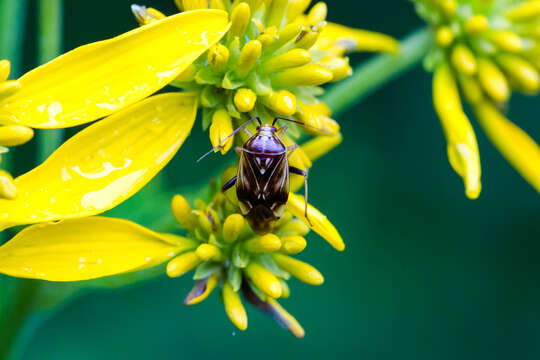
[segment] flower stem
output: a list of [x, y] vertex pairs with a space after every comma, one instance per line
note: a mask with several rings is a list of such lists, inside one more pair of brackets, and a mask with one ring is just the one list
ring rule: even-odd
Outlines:
[[358, 66], [355, 70], [353, 76], [340, 82], [329, 89], [323, 97], [323, 101], [332, 109], [334, 116], [341, 114], [349, 108], [357, 103], [364, 97], [372, 93], [387, 83], [400, 74], [408, 70], [415, 65], [420, 62], [427, 52], [431, 42], [431, 35], [428, 29], [424, 28], [416, 31], [409, 35], [401, 42], [401, 46], [399, 54], [395, 55], [380, 55], [371, 60]]
[[[54, 58], [61, 52], [62, 42], [62, 28], [63, 0], [42, 0], [38, 3], [39, 7], [39, 63], [42, 64]], [[62, 129], [55, 129], [51, 130], [44, 130], [40, 132], [37, 138], [38, 142], [38, 160], [41, 164], [62, 142], [64, 133]]]

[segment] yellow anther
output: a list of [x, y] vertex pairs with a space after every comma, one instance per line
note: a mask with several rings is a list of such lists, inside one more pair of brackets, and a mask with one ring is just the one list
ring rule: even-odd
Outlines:
[[324, 281], [322, 274], [316, 269], [312, 266], [306, 263], [289, 256], [284, 255], [276, 253], [272, 255], [273, 259], [279, 267], [288, 272], [293, 276], [303, 282], [313, 285], [321, 285]]
[[289, 68], [301, 66], [307, 64], [312, 61], [312, 56], [310, 52], [306, 50], [302, 49], [294, 49], [279, 55], [271, 58], [263, 64], [263, 68], [264, 72], [269, 73]]
[[282, 291], [281, 284], [277, 277], [268, 270], [259, 264], [252, 261], [244, 270], [247, 277], [263, 292], [269, 296], [273, 298], [280, 298]]
[[480, 83], [488, 95], [496, 101], [501, 102], [507, 101], [510, 96], [510, 89], [507, 81], [504, 75], [498, 67], [493, 62], [486, 58], [480, 58], [478, 61], [478, 76]]
[[299, 67], [287, 69], [271, 76], [272, 83], [275, 87], [284, 88], [295, 86], [317, 86], [332, 81], [333, 77], [333, 73], [322, 66], [318, 64], [312, 63]]
[[523, 42], [521, 38], [513, 32], [504, 30], [495, 30], [490, 32], [488, 37], [500, 50], [510, 52], [519, 52], [523, 50]]
[[531, 20], [539, 16], [540, 16], [540, 1], [534, 0], [526, 1], [520, 2], [515, 6], [506, 11], [505, 16], [509, 19], [513, 21], [520, 21]]
[[230, 215], [226, 218], [224, 223], [222, 232], [224, 240], [229, 243], [235, 242], [238, 238], [243, 229], [245, 224], [245, 218], [239, 213]]
[[0, 60], [0, 82], [6, 81], [8, 77], [10, 72], [10, 62], [7, 60]]
[[208, 63], [217, 71], [221, 72], [225, 70], [229, 59], [230, 55], [229, 49], [225, 46], [219, 43], [212, 46], [208, 51], [207, 55]]
[[488, 29], [489, 25], [488, 18], [483, 15], [479, 14], [472, 17], [466, 21], [465, 28], [467, 33], [475, 35], [478, 34], [482, 33]]
[[141, 25], [145, 25], [162, 19], [166, 17], [163, 13], [153, 8], [146, 8], [148, 7], [132, 4], [131, 9], [137, 21]]
[[465, 75], [474, 75], [477, 70], [477, 64], [476, 59], [474, 55], [470, 49], [465, 45], [461, 44], [457, 44], [452, 50], [451, 59], [452, 64], [456, 70]]
[[449, 26], [440, 26], [437, 30], [435, 35], [436, 43], [441, 47], [448, 47], [454, 40], [455, 36], [452, 30]]
[[240, 297], [234, 290], [230, 283], [227, 282], [223, 284], [222, 294], [225, 310], [227, 315], [230, 320], [238, 329], [243, 330], [247, 328], [248, 321], [247, 316], [245, 309], [242, 304]]
[[314, 25], [318, 24], [318, 23], [326, 20], [328, 10], [327, 7], [326, 3], [322, 2], [319, 2], [313, 6], [309, 12], [307, 16], [308, 22], [309, 24]]
[[437, 67], [433, 80], [433, 98], [435, 109], [441, 122], [447, 141], [447, 151], [450, 164], [458, 174], [462, 177], [465, 187], [466, 196], [472, 199], [477, 199], [481, 190], [481, 184], [480, 182], [481, 170], [477, 142], [473, 129], [467, 117], [463, 111], [456, 82], [449, 65], [444, 63]]
[[17, 195], [17, 189], [14, 183], [13, 184], [13, 179], [11, 175], [5, 171], [1, 170], [0, 171], [0, 198], [11, 200], [15, 199]]
[[33, 137], [34, 133], [33, 129], [24, 126], [16, 125], [9, 125], [5, 126], [0, 126], [0, 146], [14, 146], [21, 145], [29, 141]]
[[303, 251], [307, 247], [307, 243], [304, 237], [297, 235], [289, 235], [285, 236], [282, 236], [281, 239], [282, 244], [281, 251], [286, 254], [297, 254]]
[[288, 285], [285, 280], [281, 279], [279, 279], [282, 287], [282, 293], [281, 298], [288, 298], [290, 295], [290, 290]]
[[[224, 109], [219, 109], [214, 112], [211, 125], [209, 130], [211, 143], [212, 143], [213, 147], [219, 146], [214, 152], [221, 151], [222, 154], [226, 154], [232, 146], [234, 138], [231, 137], [225, 141], [225, 140], [233, 131], [232, 120], [228, 112]], [[226, 141], [223, 143], [221, 142]]]
[[243, 35], [246, 29], [251, 17], [251, 12], [250, 7], [247, 3], [243, 2], [237, 5], [232, 12], [231, 17], [231, 27], [229, 31], [230, 36], [239, 37]]
[[471, 104], [475, 104], [483, 100], [484, 97], [482, 89], [476, 78], [469, 76], [462, 76], [458, 79], [464, 96], [467, 101]]
[[193, 81], [198, 70], [197, 69], [193, 64], [191, 64], [173, 81], [178, 82], [189, 82]]
[[448, 18], [454, 16], [457, 10], [458, 6], [456, 0], [435, 0], [435, 2], [438, 6], [444, 15]]
[[342, 140], [342, 136], [339, 134], [335, 136], [319, 136], [308, 141], [301, 145], [301, 147], [304, 152], [309, 158], [310, 160], [314, 161], [326, 154], [340, 144]]
[[279, 237], [271, 233], [264, 235], [255, 237], [246, 241], [243, 245], [245, 250], [252, 253], [269, 253], [277, 251], [281, 248], [281, 241]]
[[217, 286], [219, 283], [219, 277], [217, 274], [213, 274], [207, 279], [206, 284], [204, 291], [199, 295], [190, 299], [186, 299], [185, 304], [186, 305], [191, 306], [189, 305], [194, 305], [199, 303], [206, 299]]
[[502, 54], [496, 57], [496, 60], [506, 74], [517, 84], [519, 89], [527, 93], [536, 93], [540, 88], [540, 77], [538, 71], [529, 62], [518, 56], [510, 54]]
[[241, 51], [238, 61], [236, 72], [239, 77], [245, 77], [251, 70], [261, 55], [262, 49], [262, 44], [257, 40], [252, 40], [245, 44]]
[[0, 99], [9, 97], [19, 90], [20, 90], [21, 86], [18, 80], [11, 80], [10, 81], [6, 81], [2, 83], [0, 83]]
[[257, 95], [250, 89], [240, 88], [242, 89], [237, 90], [234, 96], [234, 103], [236, 107], [239, 112], [247, 112], [251, 111], [254, 107], [257, 99]]
[[208, 244], [202, 244], [197, 247], [196, 251], [195, 251], [197, 256], [202, 260], [205, 261], [210, 260], [219, 256], [220, 256], [221, 253], [218, 247], [214, 245]]
[[194, 215], [190, 206], [186, 199], [180, 195], [175, 195], [171, 202], [171, 210], [173, 215], [179, 224], [186, 229], [191, 230], [197, 227], [198, 223], [198, 218]]
[[319, 32], [317, 31], [313, 31], [309, 30], [301, 33], [298, 37], [295, 43], [295, 47], [298, 48], [309, 50], [317, 41], [319, 37]]
[[283, 116], [288, 116], [293, 115], [296, 111], [296, 96], [289, 91], [285, 90], [281, 90], [279, 91], [274, 91], [269, 96], [263, 97], [263, 101], [265, 105], [277, 113]]
[[202, 262], [201, 260], [194, 251], [191, 251], [184, 253], [173, 259], [167, 264], [166, 272], [169, 277], [178, 277], [193, 269], [197, 266]]
[[332, 72], [333, 75], [332, 82], [336, 82], [341, 80], [348, 76], [352, 75], [353, 71], [349, 64], [349, 58], [345, 57], [327, 56], [320, 59], [319, 63], [328, 70]]

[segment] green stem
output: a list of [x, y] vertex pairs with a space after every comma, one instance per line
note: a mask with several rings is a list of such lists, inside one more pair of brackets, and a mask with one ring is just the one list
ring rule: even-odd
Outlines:
[[[62, 42], [62, 28], [63, 0], [40, 0], [39, 4], [39, 63], [42, 64], [54, 58], [61, 52]], [[55, 129], [51, 130], [42, 130], [37, 138], [38, 142], [38, 150], [39, 156], [38, 160], [41, 164], [62, 142], [64, 133], [62, 129]]]
[[355, 70], [353, 76], [335, 85], [329, 89], [323, 97], [323, 101], [332, 109], [334, 116], [337, 116], [356, 104], [364, 97], [372, 93], [387, 83], [400, 74], [408, 70], [421, 61], [426, 54], [432, 41], [430, 32], [426, 29], [421, 29], [407, 36], [401, 43], [400, 53], [396, 55], [380, 55], [369, 61], [358, 66]]

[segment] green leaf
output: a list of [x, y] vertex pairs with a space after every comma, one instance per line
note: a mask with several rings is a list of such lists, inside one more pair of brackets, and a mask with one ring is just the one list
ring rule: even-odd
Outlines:
[[231, 266], [228, 270], [227, 275], [228, 281], [236, 292], [240, 289], [242, 282], [242, 275], [241, 270], [233, 265], [231, 265]]
[[249, 263], [250, 258], [248, 253], [244, 251], [242, 247], [242, 243], [238, 242], [233, 249], [232, 256], [232, 262], [236, 267], [241, 268], [245, 268]]
[[204, 262], [198, 266], [195, 271], [193, 278], [195, 280], [200, 280], [208, 277], [215, 273], [216, 273], [221, 270], [221, 266], [219, 263], [211, 262]]

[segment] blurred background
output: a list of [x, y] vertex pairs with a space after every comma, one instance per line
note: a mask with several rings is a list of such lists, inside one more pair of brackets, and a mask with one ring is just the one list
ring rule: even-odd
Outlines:
[[[461, 179], [452, 171], [446, 157], [445, 140], [431, 104], [431, 76], [418, 67], [367, 98], [339, 118], [345, 140], [340, 147], [316, 163], [310, 174], [310, 201], [335, 223], [347, 244], [346, 252], [338, 253], [315, 234], [310, 234], [308, 248], [300, 257], [316, 266], [325, 276], [325, 285], [316, 288], [293, 280], [290, 298], [281, 302], [305, 327], [307, 336], [299, 340], [253, 308], [248, 307], [249, 329], [239, 333], [226, 317], [217, 292], [201, 304], [187, 309], [182, 300], [193, 284], [189, 275], [179, 279], [161, 279], [125, 288], [95, 292], [81, 297], [45, 318], [23, 350], [24, 359], [193, 359], [231, 358], [237, 356], [265, 359], [321, 359], [351, 357], [365, 359], [509, 359], [538, 359], [540, 355], [540, 217], [539, 195], [512, 169], [481, 132], [477, 131], [483, 167], [483, 193], [477, 201], [466, 200]], [[63, 50], [116, 35], [136, 27], [127, 0], [64, 1]], [[401, 38], [422, 25], [408, 0], [366, 1], [331, 0], [328, 19], [348, 25], [382, 32]], [[208, 149], [210, 143], [197, 122], [192, 134], [159, 181], [173, 188], [202, 182], [228, 163], [218, 155], [197, 165], [194, 160]], [[513, 97], [509, 117], [540, 141], [540, 98]], [[30, 1], [22, 72], [36, 66], [36, 1]], [[33, 165], [28, 159], [36, 144], [29, 143], [14, 158], [21, 171]], [[170, 15], [176, 11], [172, 0], [148, 0], [140, 5], [152, 6]], [[122, 206], [124, 210], [141, 206], [136, 198]], [[368, 56], [353, 55], [352, 64], [363, 62]], [[163, 202], [163, 216], [167, 218], [168, 203]]]

